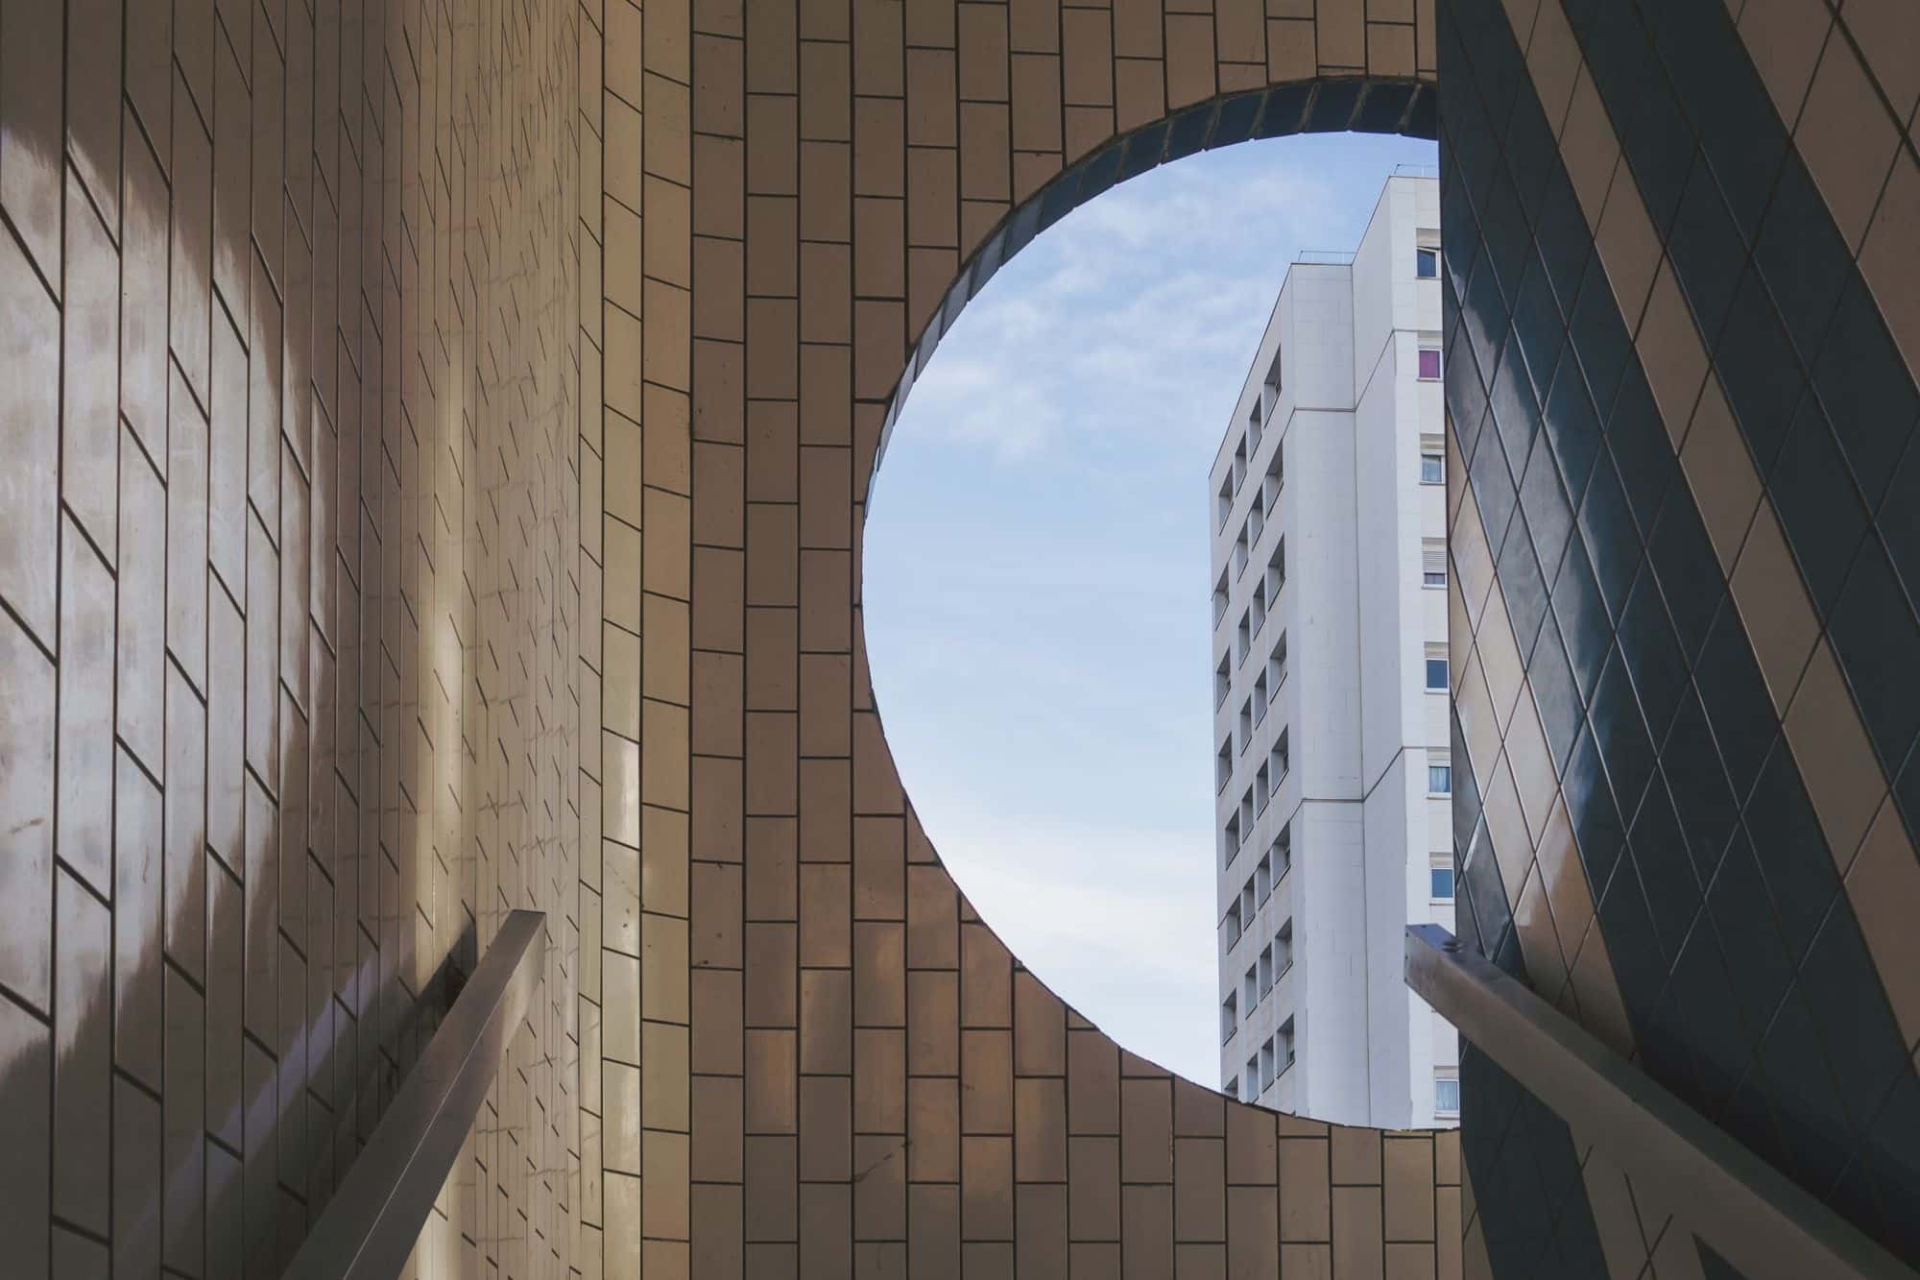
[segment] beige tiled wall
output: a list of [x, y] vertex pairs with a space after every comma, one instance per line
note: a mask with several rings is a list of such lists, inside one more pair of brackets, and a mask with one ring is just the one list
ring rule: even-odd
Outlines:
[[893, 769], [868, 686], [859, 607], [862, 509], [887, 401], [911, 342], [969, 254], [1017, 202], [1102, 140], [1214, 93], [1322, 75], [1432, 76], [1430, 0], [1191, 0], [969, 2], [396, 0], [0, 0], [0, 392], [10, 464], [0, 472], [0, 1017], [0, 1248], [23, 1276], [110, 1264], [117, 1275], [276, 1276], [341, 1178], [428, 1032], [444, 967], [470, 968], [509, 907], [547, 912], [546, 983], [409, 1269], [423, 1275], [666, 1277], [1456, 1276], [1460, 1162], [1452, 1138], [1348, 1131], [1239, 1107], [1125, 1053], [1045, 991], [972, 913], [923, 835]]
[[583, 601], [604, 608], [604, 643], [583, 654], [583, 812], [602, 815], [582, 894], [582, 1023], [589, 1063], [582, 1152], [583, 1270], [612, 1278], [1113, 1276], [1458, 1275], [1458, 1151], [1451, 1138], [1342, 1131], [1240, 1107], [1127, 1055], [1049, 994], [975, 917], [929, 845], [895, 774], [869, 688], [860, 614], [859, 540], [881, 424], [908, 350], [969, 255], [1016, 203], [1102, 140], [1218, 92], [1325, 73], [1432, 74], [1431, 6], [1324, 4], [1211, 4], [780, 0], [647, 4], [602, 0], [582, 10]]
[[0, 12], [0, 677], [0, 1247], [6, 1275], [276, 1276], [335, 1190], [443, 1007], [443, 968], [471, 969], [509, 907], [547, 912], [545, 981], [501, 1079], [416, 1251], [421, 1274], [566, 1276], [575, 1253], [566, 1162], [576, 1136], [578, 555], [575, 17], [563, 8], [485, 0], [436, 5], [383, 0], [4, 0]]

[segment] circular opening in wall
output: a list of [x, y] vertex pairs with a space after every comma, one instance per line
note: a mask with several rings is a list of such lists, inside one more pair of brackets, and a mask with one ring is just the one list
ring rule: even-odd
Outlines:
[[888, 442], [865, 528], [862, 601], [875, 696], [904, 785], [934, 846], [980, 915], [1044, 982], [1128, 1048], [1208, 1086], [1237, 1085], [1245, 1050], [1225, 1037], [1225, 995], [1240, 1001], [1242, 943], [1229, 941], [1228, 880], [1256, 861], [1242, 852], [1223, 863], [1216, 735], [1236, 709], [1217, 696], [1218, 660], [1236, 622], [1212, 606], [1222, 508], [1212, 482], [1243, 429], [1237, 418], [1291, 265], [1345, 259], [1307, 251], [1360, 246], [1394, 172], [1431, 174], [1434, 144], [1410, 138], [1338, 133], [1256, 142], [1192, 156], [1124, 183], [1072, 212], [1006, 263], [965, 310], [917, 381]]

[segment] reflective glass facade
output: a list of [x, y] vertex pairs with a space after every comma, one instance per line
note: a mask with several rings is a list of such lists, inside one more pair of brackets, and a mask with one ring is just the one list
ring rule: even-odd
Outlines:
[[[1920, 657], [1907, 544], [1920, 520], [1898, 493], [1919, 408], [1910, 362], [1920, 337], [1906, 313], [1914, 262], [1900, 202], [1914, 172], [1903, 68], [1873, 41], [1903, 19], [1890, 6], [1854, 5], [1839, 20], [1812, 5], [1518, 4], [1457, 0], [1443, 10], [1440, 37], [1450, 409], [1459, 461], [1454, 524], [1456, 716], [1456, 833], [1463, 934], [1909, 1264], [1920, 1261], [1920, 1084], [1914, 1073], [1913, 852], [1911, 661]], [[1618, 1168], [1579, 1164], [1593, 1135], [1571, 1134], [1480, 1052], [1463, 1065], [1466, 1154], [1495, 1275], [1601, 1275], [1725, 1267], [1662, 1235], [1674, 1205], [1637, 1202], [1638, 1230], [1594, 1221], [1625, 1195]]]

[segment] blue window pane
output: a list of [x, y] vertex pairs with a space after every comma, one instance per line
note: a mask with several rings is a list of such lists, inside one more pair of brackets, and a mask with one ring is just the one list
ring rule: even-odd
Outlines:
[[1416, 250], [1416, 273], [1418, 278], [1426, 279], [1437, 278], [1438, 272], [1438, 253], [1435, 249], [1421, 248]]
[[1440, 454], [1423, 454], [1421, 458], [1421, 483], [1434, 484], [1444, 483], [1444, 460]]
[[1426, 673], [1425, 680], [1426, 688], [1431, 691], [1444, 691], [1448, 688], [1449, 678], [1448, 660], [1429, 658], [1425, 664]]
[[1451, 900], [1455, 897], [1454, 884], [1454, 873], [1452, 868], [1431, 868], [1431, 898], [1435, 900]]
[[1440, 1078], [1435, 1080], [1435, 1113], [1446, 1115], [1458, 1114], [1460, 1107], [1460, 1082], [1453, 1078]]
[[1429, 793], [1437, 795], [1451, 794], [1451, 768], [1447, 765], [1431, 765], [1429, 769]]

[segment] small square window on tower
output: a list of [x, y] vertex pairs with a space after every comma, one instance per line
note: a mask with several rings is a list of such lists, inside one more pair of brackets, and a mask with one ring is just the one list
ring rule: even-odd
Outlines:
[[1445, 455], [1444, 442], [1438, 434], [1422, 435], [1420, 443], [1420, 480], [1422, 484], [1445, 484]]
[[1439, 234], [1437, 230], [1423, 227], [1416, 232], [1415, 273], [1417, 279], [1438, 279], [1440, 266], [1439, 251]]

